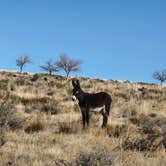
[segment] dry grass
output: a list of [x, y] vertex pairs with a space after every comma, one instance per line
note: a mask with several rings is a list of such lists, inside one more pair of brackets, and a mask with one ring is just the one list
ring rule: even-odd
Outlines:
[[[10, 102], [14, 107], [17, 121], [9, 121], [15, 125], [15, 129], [11, 128], [5, 129], [5, 142], [0, 148], [0, 165], [30, 165], [34, 166], [55, 165], [69, 165], [73, 166], [82, 165], [102, 165], [125, 166], [141, 165], [148, 166], [153, 166], [166, 165], [166, 154], [165, 150], [166, 146], [166, 106], [165, 102], [166, 98], [166, 88], [157, 85], [139, 84], [127, 82], [124, 83], [110, 80], [108, 81], [99, 80], [99, 79], [80, 78], [81, 85], [84, 90], [90, 92], [107, 91], [113, 98], [112, 110], [109, 117], [107, 129], [101, 129], [102, 117], [97, 114], [91, 114], [90, 127], [82, 131], [82, 126], [81, 115], [77, 104], [73, 103], [71, 99], [71, 83], [60, 76], [51, 76], [44, 74], [36, 74], [32, 75], [7, 72], [0, 72], [0, 102]], [[15, 122], [20, 122], [20, 126]]]

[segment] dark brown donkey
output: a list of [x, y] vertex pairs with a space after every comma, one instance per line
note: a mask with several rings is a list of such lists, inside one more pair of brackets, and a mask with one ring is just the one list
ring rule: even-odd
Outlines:
[[83, 128], [85, 128], [85, 124], [89, 125], [89, 113], [90, 111], [99, 112], [102, 114], [103, 118], [103, 122], [102, 127], [106, 127], [107, 125], [108, 118], [111, 104], [112, 100], [110, 95], [108, 93], [104, 92], [95, 93], [93, 94], [84, 92], [81, 88], [80, 85], [79, 81], [74, 79], [72, 80], [73, 90], [73, 101], [78, 100], [80, 109], [82, 114]]

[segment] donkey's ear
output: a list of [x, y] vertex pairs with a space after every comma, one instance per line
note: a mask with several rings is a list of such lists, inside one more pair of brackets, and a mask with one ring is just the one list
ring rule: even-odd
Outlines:
[[77, 86], [77, 84], [76, 80], [73, 79], [72, 82], [73, 87]]
[[80, 87], [80, 85], [79, 80], [76, 80], [77, 87], [81, 88]]

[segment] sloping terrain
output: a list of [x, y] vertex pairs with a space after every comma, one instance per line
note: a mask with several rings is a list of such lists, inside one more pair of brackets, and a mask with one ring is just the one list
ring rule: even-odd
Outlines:
[[51, 76], [44, 74], [23, 74], [12, 72], [1, 71], [0, 74], [0, 165], [34, 165], [38, 166], [49, 165], [110, 165], [118, 166], [120, 165], [127, 166], [140, 165], [149, 166], [166, 165], [166, 155], [165, 151], [166, 145], [166, 87], [151, 84], [140, 83], [120, 82], [111, 80], [105, 81], [99, 79], [79, 78], [82, 89], [88, 92], [92, 92], [107, 91], [112, 97], [113, 101], [109, 118], [108, 127], [105, 129], [101, 129], [102, 118], [101, 115], [92, 113], [90, 120], [90, 127], [82, 131], [81, 116], [78, 105], [72, 101], [72, 89], [71, 80], [67, 80], [61, 76]]

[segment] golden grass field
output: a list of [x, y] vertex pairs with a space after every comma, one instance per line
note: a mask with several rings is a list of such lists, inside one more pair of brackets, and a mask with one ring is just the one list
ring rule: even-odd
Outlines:
[[108, 126], [105, 130], [101, 128], [102, 119], [101, 115], [92, 113], [90, 120], [90, 127], [82, 130], [81, 116], [78, 105], [72, 101], [72, 89], [71, 80], [67, 80], [61, 76], [51, 76], [44, 74], [22, 74], [14, 72], [9, 72], [1, 71], [0, 74], [0, 147], [0, 165], [4, 166], [8, 165], [17, 166], [71, 166], [102, 166], [106, 165], [117, 166], [166, 166], [166, 154], [165, 150], [166, 146], [166, 87], [157, 85], [141, 83], [120, 82], [111, 80], [104, 81], [99, 79], [79, 78], [82, 89], [88, 92], [95, 92], [104, 91], [109, 93], [112, 97], [113, 101], [109, 118]]

